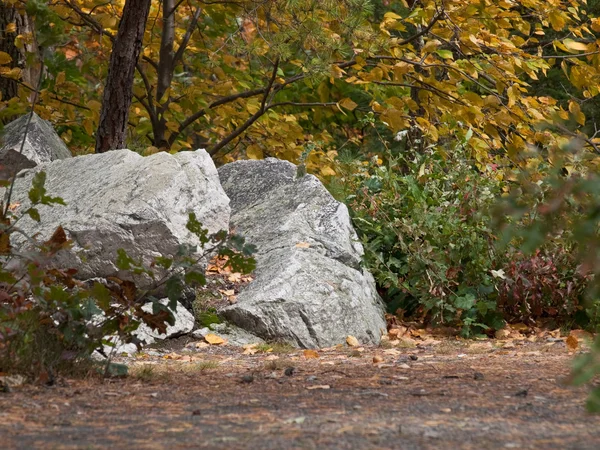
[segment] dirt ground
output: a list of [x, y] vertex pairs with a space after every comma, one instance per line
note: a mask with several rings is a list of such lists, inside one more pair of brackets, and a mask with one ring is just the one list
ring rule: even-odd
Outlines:
[[55, 386], [24, 386], [0, 395], [0, 448], [5, 449], [429, 449], [600, 449], [600, 416], [587, 415], [584, 406], [588, 388], [574, 388], [565, 384], [573, 357], [563, 342], [473, 343], [450, 339], [410, 348], [335, 348], [312, 352], [275, 348], [268, 353], [243, 354], [243, 349], [226, 346], [209, 346], [183, 341], [174, 346], [129, 360], [131, 376], [121, 379], [60, 380]]

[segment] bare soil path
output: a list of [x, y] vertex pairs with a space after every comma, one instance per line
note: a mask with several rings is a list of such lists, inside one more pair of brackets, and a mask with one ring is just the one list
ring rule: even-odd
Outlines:
[[229, 347], [183, 348], [155, 352], [133, 361], [132, 375], [126, 379], [100, 380], [62, 380], [55, 386], [26, 386], [0, 395], [0, 449], [393, 449], [600, 449], [600, 417], [587, 414], [584, 405], [588, 389], [566, 386], [572, 359], [562, 341], [554, 344], [525, 343], [500, 349], [495, 343], [476, 344], [448, 340], [439, 345], [397, 349], [367, 348], [360, 350], [344, 348], [332, 349], [314, 354], [301, 352], [243, 354], [241, 349]]

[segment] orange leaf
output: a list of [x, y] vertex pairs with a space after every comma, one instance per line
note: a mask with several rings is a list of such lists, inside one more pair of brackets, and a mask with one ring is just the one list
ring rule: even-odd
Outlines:
[[306, 359], [315, 359], [320, 357], [317, 351], [308, 349], [303, 351], [303, 354]]
[[579, 342], [577, 338], [573, 335], [569, 335], [566, 340], [566, 344], [569, 350], [572, 351], [576, 351], [579, 345]]
[[225, 344], [226, 340], [215, 334], [211, 333], [210, 333], [203, 337], [209, 344], [214, 345], [218, 345]]

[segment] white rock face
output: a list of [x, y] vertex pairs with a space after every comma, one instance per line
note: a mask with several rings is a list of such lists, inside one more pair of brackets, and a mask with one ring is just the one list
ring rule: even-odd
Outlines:
[[[47, 175], [46, 188], [48, 195], [62, 197], [67, 206], [40, 206], [41, 223], [36, 222], [27, 217], [19, 221], [19, 227], [29, 235], [39, 233], [41, 239], [48, 239], [60, 224], [74, 244], [72, 249], [59, 252], [52, 264], [64, 268], [74, 268], [78, 270], [76, 277], [82, 279], [114, 277], [130, 278], [115, 266], [118, 248], [123, 248], [131, 258], [149, 263], [158, 255], [174, 256], [181, 245], [199, 245], [198, 239], [186, 229], [189, 212], [194, 212], [199, 220], [211, 233], [228, 229], [230, 213], [229, 201], [220, 184], [217, 171], [209, 155], [203, 150], [175, 154], [159, 153], [145, 158], [129, 150], [117, 150], [104, 153], [76, 157], [44, 164], [20, 173], [16, 182], [11, 203], [20, 203], [22, 211], [29, 205], [28, 194], [34, 174], [43, 169]], [[148, 280], [135, 279], [139, 287], [144, 287]]]
[[231, 222], [236, 232], [246, 237], [247, 242], [257, 246], [255, 280], [238, 295], [237, 302], [221, 311], [227, 319], [249, 332], [268, 340], [285, 340], [302, 347], [325, 347], [344, 342], [348, 334], [357, 337], [361, 343], [378, 343], [385, 326], [383, 303], [377, 293], [372, 275], [361, 267], [362, 247], [352, 226], [346, 206], [334, 200], [317, 178], [309, 175], [296, 180], [296, 166], [288, 162], [270, 158], [263, 161], [240, 161], [225, 165], [218, 170], [222, 184], [231, 201], [232, 213]]
[[[178, 301], [176, 310], [171, 310], [175, 320], [174, 325], [168, 325], [165, 333], [159, 333], [142, 323], [133, 334], [138, 339], [141, 341], [141, 345], [150, 345], [157, 341], [180, 336], [190, 333], [194, 326], [195, 321], [194, 316]], [[129, 355], [135, 354], [138, 350], [136, 345], [132, 343], [126, 344], [121, 343], [113, 337], [115, 347], [104, 346], [104, 351], [107, 355], [112, 353], [114, 355], [119, 356], [124, 354]], [[148, 313], [152, 312], [152, 304], [148, 303], [141, 308]], [[159, 300], [163, 305], [167, 305], [169, 301], [168, 299]]]
[[51, 124], [40, 118], [37, 114], [33, 113], [28, 129], [22, 153], [20, 151], [27, 122], [29, 118], [29, 113], [5, 125], [0, 142], [0, 165], [4, 166], [0, 171], [0, 178], [5, 178], [24, 169], [56, 160], [71, 158], [72, 154], [53, 128]]

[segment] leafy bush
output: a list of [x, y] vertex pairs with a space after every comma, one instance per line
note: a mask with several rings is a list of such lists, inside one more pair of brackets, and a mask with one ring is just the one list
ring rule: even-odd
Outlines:
[[517, 322], [533, 323], [537, 320], [551, 319], [554, 326], [561, 324], [577, 322], [581, 325], [585, 325], [588, 321], [585, 316], [584, 307], [585, 294], [588, 278], [578, 271], [578, 265], [573, 255], [560, 248], [553, 253], [548, 253], [538, 250], [532, 255], [525, 255], [521, 253], [514, 253], [502, 273], [501, 280], [498, 284], [498, 307], [508, 321]]
[[387, 153], [384, 158], [374, 157], [368, 162], [349, 164], [343, 168], [344, 200], [350, 208], [354, 224], [365, 248], [365, 262], [377, 280], [381, 292], [391, 311], [422, 316], [436, 323], [447, 323], [462, 326], [464, 334], [468, 335], [478, 330], [501, 326], [502, 322], [496, 310], [494, 269], [498, 269], [499, 259], [494, 250], [494, 236], [490, 228], [488, 211], [501, 191], [502, 183], [489, 176], [483, 176], [458, 147], [451, 155], [430, 148], [422, 154], [411, 157]]
[[[598, 277], [600, 273], [600, 202], [600, 175], [587, 167], [594, 167], [597, 158], [582, 149], [576, 143], [554, 153], [552, 165], [534, 166], [534, 170], [520, 170], [517, 184], [500, 204], [495, 216], [502, 230], [501, 241], [506, 245], [522, 249], [524, 254], [533, 254], [531, 264], [521, 264], [519, 276], [530, 278], [529, 283], [532, 289], [530, 294], [545, 292], [544, 299], [534, 300], [539, 306], [565, 314], [584, 312], [588, 315], [578, 313], [578, 324], [596, 330], [600, 325], [600, 307]], [[530, 277], [536, 271], [535, 280]], [[516, 291], [513, 295], [522, 295]]]
[[[136, 341], [133, 333], [142, 322], [152, 329], [164, 332], [168, 324], [174, 324], [174, 311], [185, 287], [206, 283], [195, 247], [183, 247], [174, 258], [158, 257], [148, 268], [130, 258], [123, 250], [119, 250], [116, 264], [119, 269], [128, 271], [132, 280], [141, 275], [148, 276], [155, 281], [151, 289], [139, 290], [134, 281], [111, 277], [106, 283], [95, 282], [91, 285], [75, 279], [76, 270], [54, 268], [51, 264], [52, 256], [71, 245], [60, 226], [49, 241], [41, 242], [28, 235], [28, 249], [14, 249], [11, 244], [11, 237], [19, 231], [17, 224], [21, 216], [28, 215], [37, 221], [41, 220], [36, 205], [64, 204], [62, 199], [48, 196], [44, 187], [45, 172], [35, 175], [29, 195], [32, 205], [20, 215], [15, 214], [7, 203], [2, 205], [0, 220], [0, 371], [26, 373], [35, 378], [52, 379], [58, 372], [71, 370], [89, 360], [94, 351], [102, 350], [104, 346]], [[194, 214], [190, 214], [187, 229], [198, 237], [203, 246], [226, 256], [237, 272], [253, 270], [254, 262], [248, 257], [252, 250], [241, 238], [222, 232], [210, 236], [197, 220]], [[154, 294], [159, 290], [165, 291], [170, 302], [164, 306]], [[141, 307], [152, 302], [152, 313], [145, 312]], [[108, 354], [105, 375], [110, 370]]]

